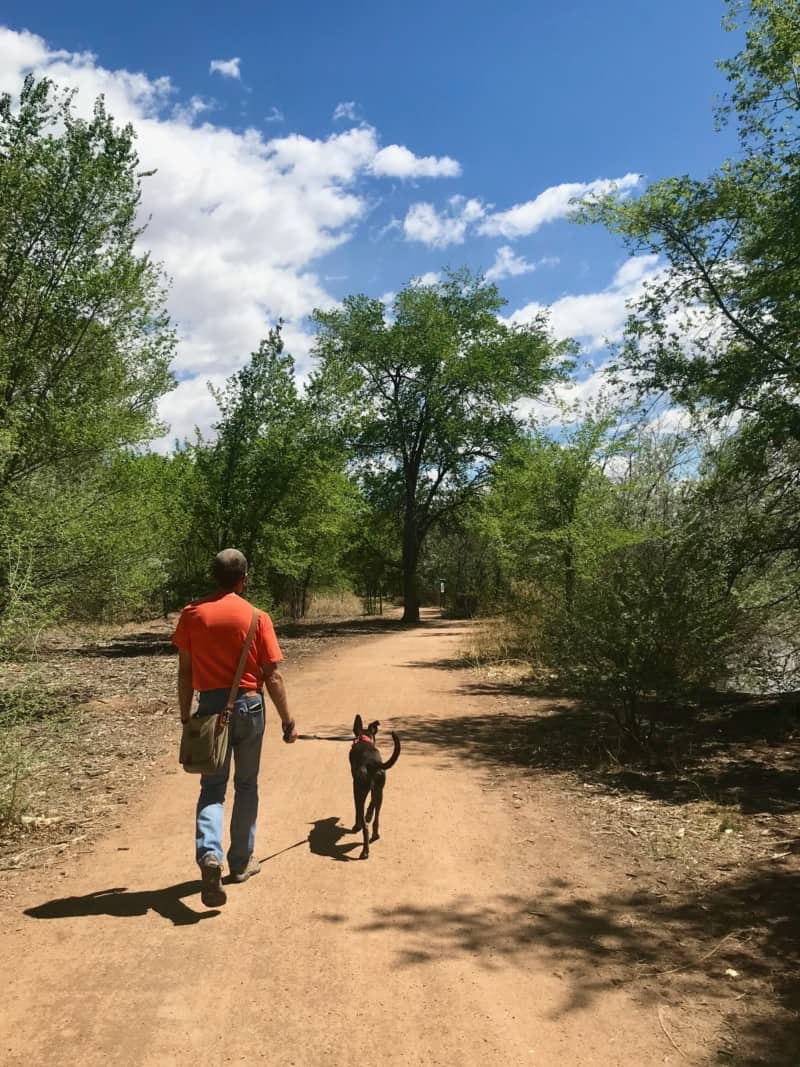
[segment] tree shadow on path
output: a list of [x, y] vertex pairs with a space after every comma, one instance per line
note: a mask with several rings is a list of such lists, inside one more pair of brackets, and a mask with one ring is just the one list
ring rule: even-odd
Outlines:
[[[677, 897], [642, 890], [593, 894], [556, 878], [547, 881], [532, 895], [503, 894], [484, 899], [461, 895], [444, 903], [409, 901], [373, 909], [372, 916], [355, 930], [394, 941], [396, 967], [415, 968], [467, 957], [488, 972], [515, 965], [526, 973], [539, 972], [563, 984], [563, 997], [552, 1018], [583, 1010], [610, 990], [621, 988], [643, 1004], [681, 1006], [689, 1013], [698, 1001], [726, 1015], [729, 1031], [722, 1032], [719, 1062], [747, 1066], [798, 1067], [800, 1043], [800, 921], [796, 902], [800, 893], [800, 870], [763, 868], [708, 889], [692, 889]], [[760, 993], [771, 1001], [768, 1012], [749, 1008]]]

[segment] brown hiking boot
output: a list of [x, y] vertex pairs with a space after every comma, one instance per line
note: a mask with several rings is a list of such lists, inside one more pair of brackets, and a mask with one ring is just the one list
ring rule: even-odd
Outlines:
[[223, 906], [227, 900], [227, 896], [222, 884], [222, 865], [218, 858], [212, 853], [207, 853], [202, 859], [200, 864], [202, 881], [201, 896], [202, 903], [208, 908], [217, 908]]
[[242, 883], [246, 881], [251, 877], [257, 875], [260, 871], [260, 863], [252, 854], [243, 870], [235, 870], [231, 869], [230, 874], [230, 881], [237, 883]]

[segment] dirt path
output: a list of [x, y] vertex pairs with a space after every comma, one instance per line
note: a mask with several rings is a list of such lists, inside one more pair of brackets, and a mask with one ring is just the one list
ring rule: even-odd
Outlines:
[[[0, 1017], [0, 1061], [9, 1064], [145, 1067], [206, 1063], [309, 1067], [317, 1065], [584, 1065], [640, 1067], [701, 1061], [712, 1046], [711, 1024], [698, 1025], [690, 1004], [654, 1000], [628, 984], [616, 986], [603, 971], [602, 951], [613, 957], [614, 945], [578, 922], [595, 899], [613, 888], [613, 877], [586, 832], [544, 782], [523, 797], [493, 785], [487, 773], [438, 746], [408, 743], [388, 780], [380, 840], [366, 863], [356, 862], [358, 839], [341, 834], [353, 817], [345, 744], [307, 742], [282, 746], [273, 716], [265, 743], [258, 856], [267, 860], [258, 879], [229, 889], [228, 905], [218, 913], [202, 909], [192, 858], [192, 818], [197, 782], [168, 763], [139, 806], [88, 856], [81, 856], [41, 881], [35, 899], [18, 900], [0, 916], [5, 987]], [[486, 713], [486, 699], [464, 694], [459, 673], [444, 667], [463, 641], [464, 626], [433, 621], [418, 630], [390, 633], [353, 644], [287, 673], [292, 705], [302, 730], [341, 732], [358, 712], [381, 720], [384, 732], [399, 722]], [[576, 936], [594, 940], [594, 951], [579, 957], [571, 947]], [[539, 917], [554, 914], [565, 922], [540, 926]]]

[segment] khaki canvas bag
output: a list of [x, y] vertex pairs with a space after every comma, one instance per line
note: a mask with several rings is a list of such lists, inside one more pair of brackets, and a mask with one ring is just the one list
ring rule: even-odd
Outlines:
[[229, 734], [229, 722], [250, 648], [255, 634], [258, 618], [258, 611], [253, 609], [252, 619], [225, 707], [220, 713], [203, 716], [193, 715], [183, 724], [179, 760], [186, 772], [212, 775], [222, 771], [227, 754]]

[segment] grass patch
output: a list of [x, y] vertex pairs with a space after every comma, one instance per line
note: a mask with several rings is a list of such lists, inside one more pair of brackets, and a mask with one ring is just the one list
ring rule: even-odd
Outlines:
[[76, 694], [68, 689], [44, 684], [42, 680], [33, 676], [26, 681], [0, 690], [0, 826], [19, 822], [26, 816], [30, 803], [30, 781], [39, 768], [58, 759], [65, 746], [75, 735], [79, 717], [75, 712]]

